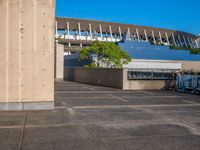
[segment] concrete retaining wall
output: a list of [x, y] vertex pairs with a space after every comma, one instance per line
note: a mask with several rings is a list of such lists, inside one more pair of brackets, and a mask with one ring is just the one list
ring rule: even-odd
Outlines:
[[90, 84], [102, 86], [111, 87], [122, 89], [123, 77], [123, 70], [121, 69], [108, 69], [102, 68], [96, 69], [98, 68], [93, 69], [89, 68], [82, 68], [76, 67], [78, 68], [65, 68], [64, 75], [64, 79], [69, 81], [85, 83]]
[[64, 79], [69, 81], [85, 83], [90, 84], [103, 86], [117, 88], [127, 90], [161, 90], [164, 86], [165, 88], [165, 81], [163, 80], [128, 80], [127, 77], [127, 73], [128, 69], [109, 69], [101, 68], [97, 69], [83, 68], [78, 67], [76, 68], [66, 68], [68, 67], [65, 68]]
[[128, 77], [127, 75], [128, 69], [123, 69], [123, 90], [160, 90], [164, 88], [165, 86], [165, 80], [128, 80], [127, 77]]

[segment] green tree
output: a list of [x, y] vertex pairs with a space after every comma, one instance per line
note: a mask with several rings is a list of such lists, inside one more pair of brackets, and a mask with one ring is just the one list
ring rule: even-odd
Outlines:
[[80, 60], [86, 59], [90, 59], [91, 55], [94, 54], [96, 55], [96, 61], [91, 64], [90, 64], [87, 66], [94, 67], [103, 67], [106, 63], [106, 67], [117, 68], [122, 68], [123, 64], [127, 64], [131, 61], [131, 57], [124, 51], [118, 46], [114, 43], [108, 42], [104, 42], [94, 41], [91, 46], [82, 50], [81, 49], [80, 56]]

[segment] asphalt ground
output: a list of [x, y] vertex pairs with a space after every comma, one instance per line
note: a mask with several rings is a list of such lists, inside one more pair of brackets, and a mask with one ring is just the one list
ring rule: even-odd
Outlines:
[[79, 83], [56, 81], [55, 104], [55, 111], [26, 111], [16, 112], [12, 111], [4, 112], [0, 112], [0, 150], [200, 150], [200, 96], [168, 91], [124, 91], [116, 89], [88, 85]]

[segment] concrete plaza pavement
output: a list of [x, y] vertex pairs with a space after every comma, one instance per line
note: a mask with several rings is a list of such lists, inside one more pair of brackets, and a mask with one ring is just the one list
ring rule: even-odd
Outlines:
[[116, 89], [95, 86], [70, 82], [56, 81], [55, 106], [55, 111], [23, 111], [19, 112], [9, 111], [0, 112], [0, 150], [200, 150], [200, 96], [167, 91], [123, 91]]

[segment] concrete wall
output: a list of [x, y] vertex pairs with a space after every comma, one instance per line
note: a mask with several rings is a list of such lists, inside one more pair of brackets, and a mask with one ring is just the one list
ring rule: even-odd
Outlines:
[[163, 80], [128, 80], [127, 75], [128, 69], [123, 69], [123, 90], [160, 90], [165, 87], [165, 81]]
[[182, 69], [180, 70], [185, 71], [191, 71], [191, 70], [195, 72], [200, 72], [200, 61], [181, 61], [182, 65]]
[[56, 74], [56, 79], [63, 79], [64, 77], [64, 45], [62, 44], [56, 44], [56, 54], [55, 52], [56, 58], [55, 57], [56, 61], [56, 66], [55, 68], [56, 72], [55, 70]]
[[53, 109], [54, 93], [54, 31], [55, 9], [55, 4], [54, 0], [0, 0], [0, 72], [0, 109], [15, 109], [19, 110], [26, 109]]
[[108, 87], [112, 87], [122, 89], [123, 77], [123, 70], [121, 69], [110, 69], [102, 68], [96, 69], [98, 68], [93, 69], [87, 68], [82, 68], [76, 67], [78, 68], [65, 68], [64, 77], [65, 80], [69, 80], [69, 81], [85, 83], [90, 84], [104, 86]]
[[69, 81], [85, 83], [90, 84], [117, 88], [125, 90], [161, 90], [164, 86], [165, 88], [165, 81], [163, 80], [128, 80], [127, 77], [127, 73], [128, 69], [110, 69], [102, 68], [98, 69], [80, 68], [81, 67], [73, 68], [69, 68], [65, 67], [64, 78], [64, 79]]

